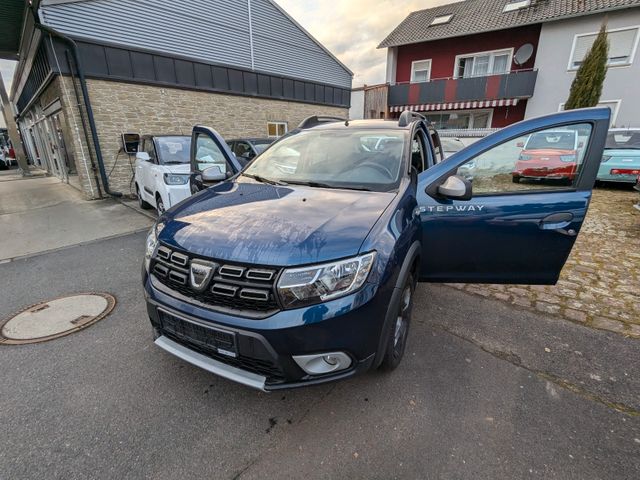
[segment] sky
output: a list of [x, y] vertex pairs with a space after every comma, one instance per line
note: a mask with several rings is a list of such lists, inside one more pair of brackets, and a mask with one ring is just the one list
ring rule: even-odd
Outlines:
[[[385, 81], [386, 49], [376, 49], [378, 44], [412, 11], [433, 7], [454, 1], [452, 0], [276, 0], [292, 17], [327, 48], [354, 73], [353, 86], [381, 83]], [[11, 83], [16, 62], [0, 60], [0, 70], [8, 92], [11, 88]], [[0, 125], [5, 122], [0, 114]]]
[[276, 0], [292, 17], [327, 48], [354, 73], [353, 87], [384, 82], [386, 65], [386, 49], [376, 49], [379, 43], [411, 12], [453, 2], [455, 0]]

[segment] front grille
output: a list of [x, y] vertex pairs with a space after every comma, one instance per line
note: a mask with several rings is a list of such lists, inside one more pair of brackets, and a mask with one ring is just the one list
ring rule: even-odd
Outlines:
[[[151, 266], [151, 272], [158, 281], [172, 291], [223, 312], [236, 313], [251, 317], [266, 317], [281, 310], [275, 292], [275, 283], [279, 273], [279, 269], [250, 265], [222, 262], [211, 259], [204, 259], [171, 249], [163, 244], [158, 249]], [[195, 289], [191, 281], [191, 262], [197, 258], [200, 269], [203, 263], [213, 268], [213, 272], [203, 285]]]
[[247, 350], [239, 342], [240, 338], [234, 333], [221, 330], [191, 322], [167, 313], [158, 309], [158, 318], [160, 323], [157, 327], [162, 334], [187, 347], [221, 362], [234, 367], [264, 376], [268, 379], [268, 383], [279, 383], [285, 380], [284, 373], [275, 363], [268, 359], [263, 350], [253, 345], [250, 351], [262, 353], [262, 358], [257, 358], [244, 354], [243, 350]]

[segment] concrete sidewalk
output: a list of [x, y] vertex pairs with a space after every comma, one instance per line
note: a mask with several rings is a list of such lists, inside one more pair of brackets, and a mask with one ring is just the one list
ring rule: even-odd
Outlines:
[[137, 231], [147, 228], [152, 224], [152, 220], [113, 200], [89, 201], [83, 199], [79, 191], [53, 177], [40, 177], [8, 181], [8, 174], [0, 176], [0, 189], [0, 261], [34, 254], [59, 248]]

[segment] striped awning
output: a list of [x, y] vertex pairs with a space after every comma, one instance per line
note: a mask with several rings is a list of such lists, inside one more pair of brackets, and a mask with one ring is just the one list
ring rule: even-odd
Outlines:
[[473, 101], [465, 102], [438, 103], [434, 104], [419, 104], [415, 105], [393, 106], [390, 107], [390, 112], [401, 112], [405, 110], [416, 111], [458, 110], [510, 106], [514, 106], [518, 104], [518, 99], [502, 99], [498, 100]]

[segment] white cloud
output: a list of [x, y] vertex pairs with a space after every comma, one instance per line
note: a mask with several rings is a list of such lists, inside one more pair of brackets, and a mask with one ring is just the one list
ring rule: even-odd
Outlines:
[[378, 44], [412, 11], [433, 7], [452, 2], [452, 0], [368, 0], [276, 0], [289, 14], [348, 67], [354, 72], [353, 86], [380, 83], [385, 81], [386, 49], [376, 49]]

